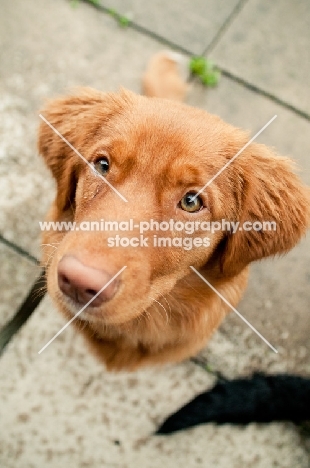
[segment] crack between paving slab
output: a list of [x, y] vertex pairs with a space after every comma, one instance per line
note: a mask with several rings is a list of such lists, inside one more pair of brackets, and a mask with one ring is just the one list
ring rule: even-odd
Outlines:
[[4, 349], [9, 342], [12, 338], [19, 330], [32, 314], [35, 310], [45, 295], [46, 278], [45, 277], [45, 269], [42, 269], [40, 275], [36, 280], [29, 292], [27, 296], [12, 319], [8, 321], [0, 331], [0, 356]]
[[5, 238], [0, 234], [0, 244], [2, 244], [6, 246], [14, 252], [22, 256], [33, 263], [37, 265], [41, 264], [40, 263], [38, 259], [28, 252], [18, 245], [10, 241]]
[[238, 15], [245, 5], [250, 0], [240, 0], [225, 20], [207, 47], [206, 47], [201, 55], [205, 56], [210, 53], [217, 44], [222, 37], [223, 35], [230, 26], [236, 17]]
[[229, 71], [219, 66], [217, 67], [224, 76], [252, 91], [271, 100], [273, 102], [291, 111], [297, 115], [309, 121], [310, 121], [310, 114], [294, 106], [270, 93], [238, 76], [235, 75]]
[[[0, 331], [0, 356], [4, 349], [13, 337], [32, 314], [45, 295], [45, 288], [46, 282], [45, 275], [45, 271], [42, 267], [39, 277], [35, 281], [25, 299], [17, 310], [13, 317], [4, 325]], [[39, 260], [18, 245], [6, 239], [0, 233], [0, 244], [4, 245], [17, 254], [25, 258], [29, 261], [37, 266], [40, 264]]]
[[[152, 31], [147, 29], [131, 20], [129, 20], [129, 24], [125, 27], [131, 28], [138, 32], [158, 41], [159, 42], [172, 48], [186, 55], [190, 56], [194, 55], [189, 50], [175, 43]], [[108, 15], [111, 19], [112, 17], [110, 11], [110, 9], [100, 4], [95, 3], [90, 0], [82, 0], [83, 2], [88, 4]], [[121, 17], [123, 15], [117, 11], [117, 15]]]

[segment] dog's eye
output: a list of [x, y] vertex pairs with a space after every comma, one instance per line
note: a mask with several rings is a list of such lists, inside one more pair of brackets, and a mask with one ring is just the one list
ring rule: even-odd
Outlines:
[[107, 157], [103, 156], [95, 162], [94, 166], [97, 171], [101, 174], [104, 175], [108, 172], [109, 168], [109, 161]]
[[191, 213], [200, 211], [203, 205], [202, 199], [193, 192], [189, 192], [185, 194], [185, 195], [181, 200], [180, 202], [180, 206], [183, 210]]

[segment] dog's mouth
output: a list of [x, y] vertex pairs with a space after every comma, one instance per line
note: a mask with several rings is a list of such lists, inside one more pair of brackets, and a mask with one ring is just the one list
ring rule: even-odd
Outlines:
[[50, 281], [48, 287], [51, 294], [58, 306], [71, 321], [73, 317], [83, 322], [98, 324], [99, 327], [107, 325], [121, 325], [130, 322], [147, 313], [152, 306], [157, 304], [155, 314], [166, 313], [167, 306], [163, 305], [161, 298], [168, 294], [174, 286], [176, 281], [175, 274], [150, 277], [147, 268], [142, 269], [140, 263], [131, 266], [130, 271], [125, 267], [119, 268], [106, 261], [102, 263], [106, 266], [106, 270], [95, 268], [68, 252], [59, 261], [54, 263], [53, 273], [49, 275]]
[[[142, 314], [145, 309], [149, 306], [144, 296], [137, 297], [136, 304], [132, 303], [132, 297], [129, 302], [126, 294], [118, 294], [118, 300], [116, 301], [112, 299], [104, 303], [97, 304], [95, 298], [90, 304], [81, 302], [78, 297], [73, 299], [67, 296], [59, 289], [54, 297], [57, 303], [65, 313], [68, 319], [74, 318], [82, 322], [83, 322], [105, 326], [122, 325], [130, 322]], [[132, 304], [128, 309], [128, 302]]]
[[81, 296], [77, 290], [71, 297], [70, 297], [62, 292], [59, 288], [57, 294], [56, 300], [65, 308], [70, 315], [78, 317], [82, 320], [87, 320], [89, 316], [90, 318], [104, 320], [105, 310], [109, 301], [103, 302], [95, 296], [99, 293], [92, 290], [87, 290], [87, 295], [89, 296], [89, 300], [86, 303], [85, 298]]

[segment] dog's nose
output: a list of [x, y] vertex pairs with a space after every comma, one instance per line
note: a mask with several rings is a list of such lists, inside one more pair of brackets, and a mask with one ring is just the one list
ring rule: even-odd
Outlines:
[[114, 295], [118, 289], [119, 281], [116, 277], [105, 289], [98, 294], [98, 292], [113, 278], [105, 270], [101, 270], [91, 267], [85, 265], [75, 257], [70, 255], [65, 255], [60, 261], [58, 265], [58, 284], [60, 289], [64, 294], [82, 305], [87, 304], [97, 293], [98, 295], [88, 306], [93, 307], [99, 306], [104, 302], [110, 300]]

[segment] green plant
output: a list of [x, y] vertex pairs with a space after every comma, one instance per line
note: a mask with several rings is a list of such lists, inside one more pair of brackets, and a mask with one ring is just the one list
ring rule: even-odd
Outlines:
[[[80, 0], [71, 0], [70, 2], [72, 7], [74, 8], [78, 6]], [[100, 0], [87, 0], [88, 2], [93, 4], [97, 6], [100, 5]]]
[[205, 58], [200, 56], [193, 56], [190, 61], [189, 66], [191, 73], [199, 78], [202, 83], [206, 86], [216, 86], [218, 83], [221, 75], [220, 71], [211, 60]]
[[130, 20], [130, 19], [123, 15], [120, 15], [116, 10], [112, 9], [108, 9], [107, 11], [111, 17], [113, 17], [118, 23], [121, 27], [128, 27], [131, 21]]
[[[128, 27], [130, 24], [131, 20], [125, 16], [118, 13], [116, 10], [112, 9], [106, 9], [107, 13], [116, 20], [121, 27]], [[100, 0], [87, 0], [87, 2], [92, 4], [96, 6], [100, 6]], [[70, 2], [72, 7], [77, 7], [80, 1], [81, 0], [71, 0]]]

